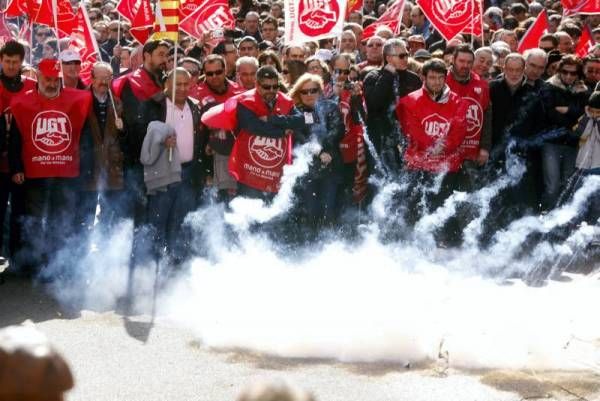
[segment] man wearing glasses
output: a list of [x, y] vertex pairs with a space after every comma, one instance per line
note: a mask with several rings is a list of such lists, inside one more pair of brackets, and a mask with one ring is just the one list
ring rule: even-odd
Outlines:
[[383, 59], [383, 53], [384, 39], [378, 36], [373, 36], [367, 40], [366, 49], [366, 60], [358, 64], [358, 67], [362, 70], [369, 66], [380, 67], [382, 63]]
[[295, 131], [303, 129], [305, 125], [313, 122], [315, 118], [310, 113], [303, 115], [295, 108], [292, 100], [286, 95], [279, 91], [280, 84], [278, 72], [271, 66], [263, 66], [257, 72], [256, 76], [257, 80], [255, 89], [245, 92], [237, 97], [236, 118], [237, 122], [234, 130], [237, 134], [229, 162], [229, 170], [238, 183], [238, 195], [256, 198], [269, 199], [278, 191], [283, 170], [283, 166], [291, 162], [291, 138]]
[[367, 121], [368, 135], [379, 155], [386, 149], [387, 153], [385, 162], [392, 167], [398, 168], [399, 158], [399, 151], [397, 147], [400, 139], [395, 117], [393, 111], [399, 99], [421, 87], [421, 80], [417, 75], [407, 69], [408, 65], [408, 51], [404, 42], [398, 39], [387, 40], [383, 48], [384, 66], [367, 74], [364, 83], [364, 89], [367, 112]]
[[[201, 82], [198, 87], [198, 98], [200, 101], [201, 112], [203, 113], [216, 105], [223, 103], [244, 90], [235, 83], [227, 79], [225, 75], [225, 61], [222, 56], [213, 54], [208, 56], [203, 62], [204, 82]], [[206, 131], [204, 136], [209, 138], [208, 145], [205, 150], [207, 155], [213, 155], [213, 184], [219, 192], [220, 199], [229, 199], [235, 195], [237, 187], [235, 179], [229, 174], [228, 167], [228, 161], [235, 138], [230, 130], [212, 130], [206, 127]]]

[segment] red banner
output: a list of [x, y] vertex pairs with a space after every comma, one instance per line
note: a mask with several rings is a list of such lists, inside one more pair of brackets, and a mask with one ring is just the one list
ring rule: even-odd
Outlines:
[[140, 0], [120, 0], [115, 9], [120, 14], [126, 19], [131, 22], [132, 22], [134, 18], [139, 7]]
[[134, 38], [136, 40], [143, 45], [147, 41], [151, 34], [155, 19], [150, 2], [149, 0], [141, 0], [131, 23], [130, 33]]
[[547, 12], [545, 8], [538, 16], [533, 24], [531, 25], [522, 38], [518, 46], [518, 52], [522, 53], [527, 50], [533, 48], [537, 48], [539, 44], [539, 40], [545, 33], [549, 27]]
[[27, 0], [10, 0], [5, 11], [4, 10], [6, 17], [17, 17], [28, 14]]
[[5, 17], [5, 13], [0, 13], [0, 40], [4, 43], [10, 40], [14, 39], [13, 34], [10, 30], [6, 24]]
[[418, 4], [427, 18], [438, 32], [448, 41], [461, 33], [468, 33], [473, 32], [477, 35], [481, 34], [482, 17], [481, 8], [481, 2], [478, 0], [417, 0]]
[[583, 30], [580, 38], [575, 49], [575, 53], [578, 57], [583, 58], [588, 54], [595, 43], [592, 36], [590, 29], [588, 25], [586, 25]]
[[200, 5], [203, 1], [204, 0], [181, 0], [180, 3], [178, 11], [180, 20], [182, 20], [194, 12]]
[[[68, 0], [42, 0], [41, 3], [35, 4], [37, 1], [32, 1], [28, 2], [28, 8], [30, 20], [35, 23], [46, 25], [52, 28], [58, 27], [59, 31], [59, 36], [62, 36], [70, 34], [76, 25], [76, 20], [70, 3]], [[56, 11], [57, 21], [55, 25], [54, 17], [53, 1], [56, 1], [57, 10]]]
[[370, 38], [370, 37], [374, 36], [375, 32], [378, 27], [383, 25], [388, 26], [395, 34], [399, 33], [401, 25], [401, 22], [405, 4], [405, 0], [396, 0], [375, 22], [366, 27], [363, 33], [362, 37], [363, 41]]
[[235, 25], [235, 20], [229, 8], [227, 0], [203, 0], [187, 17], [180, 21], [179, 25], [179, 29], [196, 38], [201, 39], [205, 33], [218, 29], [227, 28], [232, 29]]
[[94, 63], [98, 61], [97, 46], [89, 20], [85, 14], [84, 7], [80, 7], [76, 16], [77, 25], [76, 26], [71, 34], [70, 48], [77, 51], [80, 55], [82, 64], [81, 63], [80, 79], [87, 85], [89, 85], [91, 81], [91, 71]]
[[563, 16], [570, 16], [576, 14], [600, 14], [600, 0], [561, 0], [563, 8]]

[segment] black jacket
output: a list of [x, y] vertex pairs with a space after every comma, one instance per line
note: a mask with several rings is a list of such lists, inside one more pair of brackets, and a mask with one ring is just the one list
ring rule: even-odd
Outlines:
[[[372, 141], [377, 151], [381, 151], [384, 138], [394, 135], [393, 130], [395, 123], [395, 116], [394, 112], [397, 100], [420, 88], [422, 84], [420, 78], [414, 73], [407, 70], [399, 71], [395, 74], [387, 70], [384, 67], [368, 73], [364, 81], [364, 93], [367, 111], [367, 118], [366, 123], [369, 137]], [[395, 93], [395, 86], [397, 86], [397, 93]]]
[[337, 104], [331, 100], [323, 99], [319, 99], [314, 109], [310, 109], [304, 106], [297, 106], [302, 113], [307, 112], [312, 113], [314, 119], [314, 123], [307, 126], [304, 133], [304, 138], [295, 137], [295, 144], [302, 144], [310, 141], [312, 137], [316, 138], [318, 142], [322, 147], [322, 151], [330, 154], [333, 159], [333, 163], [337, 165], [341, 163], [341, 155], [339, 147], [341, 141], [345, 133], [345, 129], [340, 110]]
[[[570, 134], [571, 129], [576, 125], [579, 119], [584, 113], [585, 106], [590, 93], [586, 85], [580, 81], [568, 88], [563, 83], [558, 75], [555, 75], [546, 81], [540, 92], [540, 101], [542, 102], [544, 113], [544, 118], [546, 125], [540, 134], [561, 128], [564, 128], [559, 135], [546, 135], [544, 141], [545, 142], [571, 146], [575, 147], [579, 144], [577, 138]], [[568, 107], [567, 113], [561, 113], [556, 110], [556, 107]]]
[[[188, 97], [187, 102], [192, 113], [194, 132], [194, 145], [193, 158], [191, 162], [193, 171], [192, 178], [192, 185], [197, 188], [201, 188], [207, 175], [211, 168], [203, 151], [207, 143], [207, 137], [202, 133], [201, 126], [201, 113], [196, 100]], [[142, 103], [141, 108], [141, 120], [139, 126], [144, 131], [144, 137], [148, 126], [152, 121], [166, 121], [167, 113], [166, 97], [163, 96], [159, 101], [156, 98], [148, 100]]]

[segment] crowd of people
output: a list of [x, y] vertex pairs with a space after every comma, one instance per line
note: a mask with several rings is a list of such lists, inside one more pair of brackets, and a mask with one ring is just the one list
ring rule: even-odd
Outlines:
[[[277, 1], [239, 0], [230, 7], [236, 18], [236, 28], [223, 30], [221, 42], [209, 33], [199, 40], [180, 33], [179, 41], [153, 40], [138, 45], [129, 34], [130, 24], [119, 18], [114, 1], [94, 0], [86, 4], [103, 60], [93, 64], [89, 86], [82, 81], [80, 54], [69, 48], [69, 38], [57, 40], [49, 27], [35, 26], [32, 43], [10, 40], [0, 48], [0, 103], [3, 113], [0, 128], [0, 226], [9, 225], [8, 236], [0, 236], [0, 244], [20, 268], [36, 272], [73, 237], [88, 236], [93, 229], [109, 233], [120, 220], [134, 221], [134, 253], [168, 258], [176, 263], [186, 258], [194, 247], [183, 221], [187, 214], [207, 203], [207, 188], [213, 188], [217, 201], [227, 203], [239, 195], [271, 200], [280, 188], [283, 166], [293, 162], [295, 148], [311, 148], [310, 170], [296, 183], [296, 221], [315, 230], [335, 225], [344, 211], [368, 205], [378, 189], [369, 178], [408, 179], [412, 189], [399, 201], [413, 218], [436, 208], [455, 190], [470, 192], [482, 188], [507, 171], [516, 156], [527, 168], [522, 179], [495, 198], [489, 222], [492, 232], [524, 213], [545, 213], [565, 202], [589, 174], [600, 174], [600, 92], [595, 91], [600, 75], [600, 45], [594, 45], [583, 59], [574, 54], [584, 28], [600, 41], [599, 15], [563, 16], [561, 2], [485, 2], [483, 36], [459, 35], [446, 42], [429, 22], [418, 5], [406, 1], [399, 33], [382, 24], [371, 37], [363, 37], [364, 29], [384, 13], [390, 2], [365, 0], [363, 9], [349, 14], [341, 37], [303, 43], [285, 43], [283, 5]], [[549, 29], [536, 48], [518, 54], [518, 42], [544, 8], [549, 16]], [[594, 225], [599, 216], [598, 194], [590, 200], [583, 218]], [[460, 242], [461, 221], [446, 230], [444, 242]], [[429, 187], [443, 176], [437, 192]]]

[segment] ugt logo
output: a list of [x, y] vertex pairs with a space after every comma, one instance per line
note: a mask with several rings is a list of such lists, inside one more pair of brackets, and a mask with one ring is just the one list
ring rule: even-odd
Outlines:
[[316, 36], [330, 32], [334, 28], [338, 21], [340, 14], [340, 8], [337, 0], [299, 0], [300, 2], [298, 11], [299, 17], [299, 28], [306, 36]]
[[280, 138], [273, 138], [258, 136], [252, 136], [248, 144], [250, 157], [256, 164], [264, 168], [274, 168], [283, 163], [286, 153], [285, 140]]
[[58, 154], [63, 152], [70, 146], [72, 139], [72, 130], [71, 123], [67, 115], [62, 112], [54, 110], [40, 112], [34, 117], [31, 130], [32, 136], [32, 141], [35, 147], [42, 152], [48, 154]]
[[422, 125], [426, 134], [431, 137], [436, 138], [447, 137], [450, 127], [449, 121], [445, 118], [436, 113], [426, 116], [422, 121]]
[[434, 0], [432, 9], [437, 19], [444, 22], [444, 24], [455, 26], [464, 25], [470, 17], [473, 11], [473, 1], [453, 0]]

